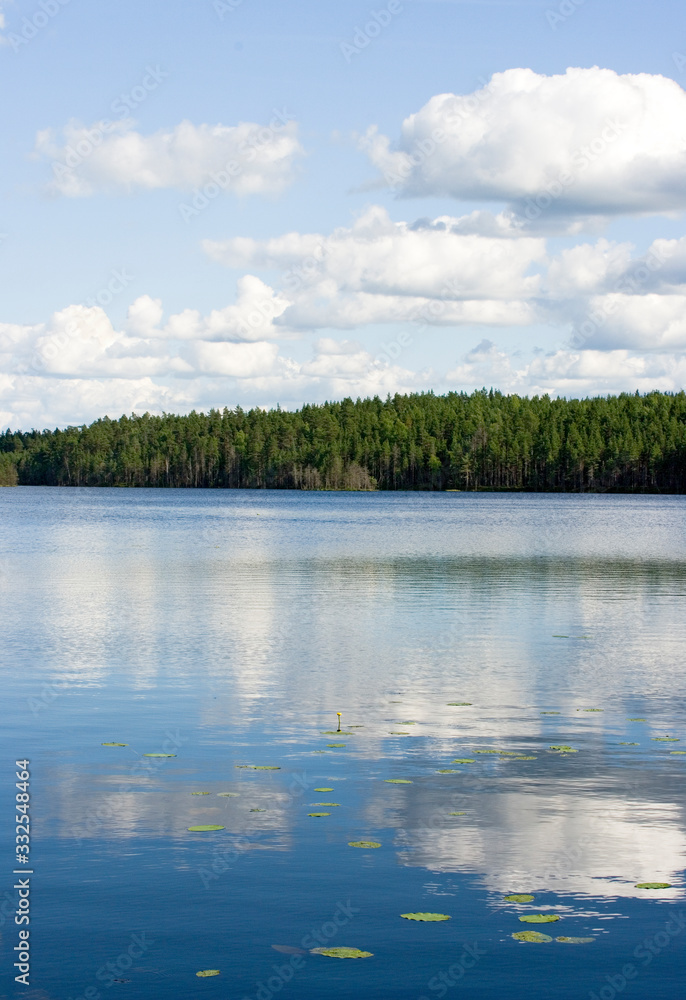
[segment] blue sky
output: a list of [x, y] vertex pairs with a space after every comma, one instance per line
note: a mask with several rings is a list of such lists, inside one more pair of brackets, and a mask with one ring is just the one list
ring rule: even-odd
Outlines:
[[435, 0], [276, 3], [272, 0], [118, 0], [0, 0], [0, 72], [4, 153], [0, 165], [0, 425], [25, 428], [82, 423], [107, 413], [283, 405], [386, 392], [494, 387], [510, 392], [567, 395], [682, 388], [686, 374], [686, 21], [682, 4], [610, 0], [506, 2]]

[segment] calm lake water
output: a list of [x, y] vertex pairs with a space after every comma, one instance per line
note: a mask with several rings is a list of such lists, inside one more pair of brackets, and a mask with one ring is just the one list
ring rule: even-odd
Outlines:
[[[1, 997], [251, 1000], [474, 998], [500, 1000], [677, 998], [686, 983], [686, 669], [686, 501], [684, 497], [345, 493], [17, 488], [0, 490], [1, 675], [4, 708], [2, 785], [3, 877]], [[31, 761], [31, 986], [15, 984], [14, 760]], [[373, 955], [355, 962], [311, 953], [312, 948], [356, 947]], [[551, 941], [524, 944], [511, 936], [526, 929], [545, 933]], [[421, 923], [399, 915], [420, 912], [447, 914], [451, 920]], [[560, 920], [538, 925], [519, 920], [527, 914], [558, 915]], [[532, 903], [505, 902], [512, 893], [534, 895]], [[641, 882], [670, 883], [670, 889], [637, 889]], [[217, 832], [188, 832], [195, 825], [222, 826]], [[220, 976], [198, 978], [199, 970], [221, 970]], [[581, 945], [557, 937], [593, 938]]]

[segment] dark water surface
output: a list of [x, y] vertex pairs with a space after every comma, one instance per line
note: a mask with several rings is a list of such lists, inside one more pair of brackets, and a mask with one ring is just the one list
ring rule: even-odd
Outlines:
[[[463, 996], [517, 1000], [683, 997], [686, 979], [686, 814], [686, 499], [681, 497], [326, 493], [18, 488], [0, 490], [1, 679], [3, 704], [1, 997], [56, 998], [319, 1000], [323, 997], [404, 1000]], [[14, 761], [31, 760], [31, 986], [15, 984]], [[310, 948], [357, 947], [374, 955], [353, 962], [310, 953]], [[448, 922], [415, 922], [399, 915], [419, 910], [450, 915]], [[529, 929], [550, 935], [548, 944], [519, 943], [511, 934]], [[532, 913], [558, 914], [560, 921], [538, 925], [518, 920]], [[505, 902], [509, 893], [532, 893], [530, 905]], [[559, 936], [594, 938], [586, 945], [557, 942]], [[639, 890], [635, 883], [656, 881], [672, 888]], [[190, 833], [199, 824], [221, 825], [220, 832]], [[347, 846], [362, 839], [382, 844], [374, 850]]]

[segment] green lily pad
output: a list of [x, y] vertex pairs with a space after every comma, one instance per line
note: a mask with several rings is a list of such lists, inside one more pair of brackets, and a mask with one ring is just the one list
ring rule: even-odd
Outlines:
[[669, 883], [657, 882], [646, 882], [637, 884], [636, 884], [635, 888], [646, 889], [663, 889], [670, 888], [673, 886]]
[[670, 751], [670, 755], [686, 755], [686, 751]]
[[198, 825], [187, 828], [189, 832], [210, 832], [224, 830], [226, 827], [219, 825]]
[[499, 751], [499, 756], [504, 757], [517, 757], [520, 755], [516, 752], [512, 751]]
[[280, 770], [280, 766], [271, 766], [249, 765], [234, 765], [238, 769], [249, 769], [261, 771]]
[[218, 797], [239, 797], [239, 793], [229, 792], [222, 792], [217, 794]]
[[680, 742], [679, 738], [670, 737], [666, 736], [664, 737], [660, 737], [652, 738], [652, 741], [663, 742]]
[[604, 710], [596, 708], [586, 708], [582, 710], [585, 712], [603, 712]]
[[531, 894], [512, 894], [504, 897], [505, 901], [516, 903], [528, 903], [533, 902], [535, 897]]
[[553, 634], [552, 637], [557, 638], [569, 638], [569, 636], [567, 635], [557, 634]]
[[256, 813], [260, 813], [268, 811], [266, 809], [255, 807], [257, 808], [252, 808], [251, 807], [250, 812]]
[[644, 718], [630, 718], [626, 721], [637, 722], [645, 722], [648, 721]]
[[545, 715], [559, 715], [562, 714], [558, 711], [542, 711], [538, 714]]
[[534, 756], [519, 755], [512, 759], [518, 760], [522, 760], [529, 761], [538, 759]]
[[112, 742], [107, 742], [109, 743], [104, 743], [100, 744], [103, 746], [110, 747], [124, 747], [128, 746], [128, 744]]
[[311, 804], [316, 807], [340, 807], [339, 803], [324, 802]]
[[412, 783], [412, 781], [405, 779], [384, 779], [385, 783], [408, 784]]
[[460, 816], [468, 814], [464, 811], [459, 811], [457, 812], [452, 812], [448, 815], [455, 816]]
[[446, 703], [450, 706], [455, 707], [465, 707], [473, 705], [471, 704], [473, 703], [463, 702], [453, 702], [451, 703]]
[[323, 735], [337, 735], [344, 736], [342, 735], [348, 736], [353, 734], [349, 732], [336, 730], [338, 731], [321, 731]]
[[147, 753], [141, 756], [147, 757], [164, 758], [176, 757], [176, 754], [158, 753]]
[[211, 793], [204, 791], [196, 791], [191, 793], [192, 795], [199, 796], [209, 795]]
[[416, 725], [416, 722], [412, 721], [404, 721], [399, 724], [408, 725]]
[[461, 773], [459, 770], [455, 769], [440, 769], [435, 773], [446, 774]]
[[410, 735], [410, 734], [406, 732], [394, 731], [389, 731], [390, 736], [391, 735]]
[[452, 919], [449, 915], [434, 913], [419, 912], [417, 913], [406, 913], [400, 915], [402, 918], [415, 921], [426, 922], [437, 922]]
[[315, 788], [314, 790], [318, 792], [329, 792], [334, 790], [333, 788], [327, 787], [323, 787], [319, 788]]
[[349, 842], [348, 845], [356, 848], [369, 849], [375, 848], [379, 848], [383, 845], [381, 843], [372, 841], [359, 841], [355, 842]]
[[216, 976], [220, 974], [220, 970], [203, 970], [197, 972], [196, 975], [198, 977], [212, 977]]
[[307, 814], [309, 815], [307, 816], [314, 817], [323, 817], [330, 816], [330, 813], [326, 812], [312, 812]]
[[327, 744], [327, 747], [334, 748], [341, 748], [346, 746], [346, 744], [342, 743], [330, 743], [332, 744]]
[[553, 914], [529, 914], [520, 916], [519, 919], [521, 922], [532, 923], [550, 923], [559, 921], [560, 919], [559, 915]]
[[487, 749], [485, 750], [474, 750], [473, 752], [476, 754], [499, 754], [500, 751], [493, 749]]
[[593, 937], [579, 937], [560, 936], [555, 939], [558, 943], [578, 944], [582, 944], [591, 943], [597, 940]]
[[550, 750], [559, 752], [568, 753], [575, 753], [579, 751], [567, 745], [551, 745], [549, 748]]
[[370, 957], [374, 957], [372, 953], [355, 948], [345, 947], [337, 947], [333, 948], [319, 948], [311, 949], [311, 953], [328, 957], [343, 959], [360, 959]]
[[617, 745], [624, 746], [639, 746], [640, 744], [636, 742], [621, 742]]
[[553, 938], [547, 935], [534, 931], [515, 932], [511, 936], [516, 940], [531, 943], [548, 943], [552, 942]]
[[455, 759], [451, 762], [455, 763], [466, 764], [472, 763], [476, 763], [474, 759], [470, 759], [464, 758], [461, 759], [457, 758], [459, 759]]

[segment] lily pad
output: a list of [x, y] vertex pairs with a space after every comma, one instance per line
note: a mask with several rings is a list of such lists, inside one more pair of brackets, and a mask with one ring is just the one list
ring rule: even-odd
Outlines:
[[585, 712], [603, 712], [604, 710], [596, 708], [586, 708], [582, 710]]
[[459, 758], [455, 759], [451, 762], [455, 763], [466, 764], [472, 763], [475, 763], [475, 759]]
[[639, 746], [640, 744], [636, 742], [621, 742], [617, 745], [624, 746]]
[[644, 718], [630, 718], [626, 721], [637, 722], [645, 722], [648, 721]]
[[597, 940], [593, 937], [579, 937], [560, 936], [555, 939], [558, 943], [578, 944], [582, 944], [591, 943]]
[[577, 752], [577, 750], [567, 745], [552, 745], [548, 748], [553, 751], [568, 753]]
[[406, 732], [396, 731], [389, 731], [390, 736], [391, 735], [410, 735], [410, 734]]
[[342, 735], [348, 736], [353, 734], [349, 732], [336, 730], [338, 731], [322, 731], [322, 735], [337, 735], [344, 736]]
[[327, 787], [323, 787], [319, 788], [315, 788], [314, 790], [318, 792], [329, 792], [334, 790], [333, 788]]
[[531, 943], [548, 943], [552, 942], [553, 938], [547, 935], [534, 931], [513, 932], [512, 937], [516, 940]]
[[673, 886], [671, 884], [662, 882], [646, 882], [642, 883], [636, 884], [635, 888], [646, 889], [663, 889], [670, 888]]
[[219, 825], [198, 825], [187, 828], [189, 832], [210, 832], [224, 830], [226, 827]]
[[309, 815], [307, 816], [314, 817], [323, 817], [330, 816], [330, 813], [326, 812], [312, 812], [307, 814]]
[[452, 918], [448, 915], [437, 913], [417, 912], [419, 913], [406, 913], [400, 915], [402, 918], [415, 921], [428, 922], [437, 922], [451, 919]]
[[473, 752], [476, 754], [499, 754], [500, 751], [493, 749], [487, 749], [485, 750], [474, 750]]
[[502, 751], [502, 750], [498, 752], [500, 757], [517, 757], [520, 755], [516, 752], [512, 751]]
[[652, 738], [652, 741], [663, 742], [680, 742], [679, 738], [670, 737], [666, 736], [664, 737], [660, 737]]
[[211, 792], [201, 791], [196, 791], [191, 793], [193, 795], [198, 796], [209, 795], [210, 793]]
[[128, 744], [113, 742], [109, 742], [108, 743], [104, 743], [100, 744], [103, 746], [110, 747], [124, 747], [128, 746]]
[[451, 703], [446, 703], [450, 706], [455, 707], [465, 707], [473, 705], [471, 704], [473, 703], [463, 702], [453, 702]]
[[671, 750], [670, 755], [686, 755], [686, 751], [672, 751]]
[[255, 807], [257, 808], [252, 808], [251, 807], [250, 812], [257, 813], [265, 812], [268, 810], [261, 808], [259, 808]]
[[311, 804], [316, 807], [340, 807], [339, 803], [324, 802]]
[[176, 757], [176, 754], [158, 753], [146, 753], [146, 754], [141, 755], [145, 757], [164, 758]]
[[196, 975], [198, 977], [212, 977], [216, 976], [220, 974], [220, 970], [203, 970], [197, 972]]
[[383, 845], [381, 843], [372, 841], [359, 841], [355, 842], [349, 842], [348, 845], [356, 848], [369, 849], [375, 848], [379, 848]]
[[436, 773], [445, 774], [460, 773], [459, 770], [455, 769], [439, 769]]
[[327, 747], [336, 748], [341, 748], [346, 746], [346, 744], [342, 743], [330, 743], [332, 744], [327, 744]]
[[222, 792], [217, 794], [218, 797], [239, 797], [239, 793], [229, 792]]
[[528, 914], [520, 916], [519, 919], [522, 922], [539, 924], [540, 923], [550, 923], [559, 921], [560, 919], [559, 915], [555, 914], [540, 914]]
[[455, 816], [460, 816], [468, 814], [464, 811], [459, 811], [457, 812], [452, 812], [448, 815]]
[[516, 903], [529, 903], [534, 901], [534, 895], [530, 894], [512, 894], [504, 897], [505, 901]]
[[384, 779], [385, 783], [408, 784], [412, 783], [412, 781], [405, 779]]
[[282, 768], [279, 766], [262, 766], [252, 765], [252, 769], [260, 771], [268, 771], [279, 770]]
[[534, 756], [519, 755], [512, 759], [518, 760], [522, 760], [529, 761], [538, 759]]
[[542, 711], [538, 714], [545, 715], [559, 715], [562, 714], [558, 711]]
[[360, 959], [370, 957], [374, 957], [372, 953], [355, 948], [345, 947], [337, 947], [333, 948], [319, 948], [311, 949], [311, 953], [328, 957], [343, 959]]

